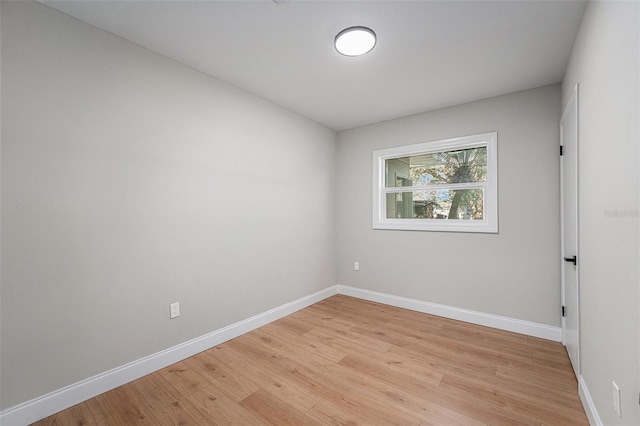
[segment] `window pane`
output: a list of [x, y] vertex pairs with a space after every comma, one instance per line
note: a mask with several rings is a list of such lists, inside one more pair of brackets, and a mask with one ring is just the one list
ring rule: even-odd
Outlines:
[[410, 158], [408, 157], [403, 158], [389, 159], [385, 161], [385, 187], [394, 187], [413, 186], [412, 181], [410, 178]]
[[487, 147], [478, 147], [467, 149], [447, 151], [385, 160], [385, 187], [424, 186], [436, 184], [482, 182], [486, 181], [487, 173]]
[[386, 202], [387, 207], [386, 218], [404, 218], [440, 219], [483, 220], [483, 200], [484, 192], [482, 188], [475, 189], [441, 190], [387, 193]]

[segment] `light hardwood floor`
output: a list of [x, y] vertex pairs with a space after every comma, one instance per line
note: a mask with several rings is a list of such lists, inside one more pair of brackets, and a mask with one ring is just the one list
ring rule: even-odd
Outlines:
[[482, 425], [588, 425], [587, 420], [577, 393], [577, 384], [564, 347], [558, 343], [455, 321], [339, 295], [330, 298], [268, 325], [40, 421], [35, 425], [204, 425], [208, 424], [281, 425]]

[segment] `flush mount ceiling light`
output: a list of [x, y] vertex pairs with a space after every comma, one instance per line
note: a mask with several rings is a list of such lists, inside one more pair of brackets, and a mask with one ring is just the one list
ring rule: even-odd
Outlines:
[[360, 56], [372, 50], [376, 44], [376, 33], [367, 27], [358, 26], [347, 28], [336, 35], [334, 43], [336, 50], [343, 55], [348, 56]]

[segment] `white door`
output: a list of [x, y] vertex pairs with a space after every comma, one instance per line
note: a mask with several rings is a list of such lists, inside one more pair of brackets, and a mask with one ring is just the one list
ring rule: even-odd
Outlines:
[[561, 253], [563, 257], [562, 262], [562, 304], [563, 316], [562, 320], [563, 340], [577, 378], [579, 377], [580, 367], [579, 324], [579, 273], [580, 259], [578, 255], [578, 99], [578, 88], [577, 84], [565, 109], [560, 122], [561, 166], [561, 189], [562, 201], [561, 205], [562, 221]]

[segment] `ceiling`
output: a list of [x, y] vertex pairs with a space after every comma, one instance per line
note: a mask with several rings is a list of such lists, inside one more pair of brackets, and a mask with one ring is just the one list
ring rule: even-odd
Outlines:
[[[284, 0], [234, 1], [65, 1], [41, 0], [47, 5], [218, 78], [336, 130], [342, 130], [476, 100], [559, 82], [563, 76], [586, 2], [565, 0], [551, 1], [327, 1]], [[357, 25], [370, 27], [378, 34], [375, 50], [361, 57], [344, 57], [333, 48], [334, 37], [341, 29]]]

